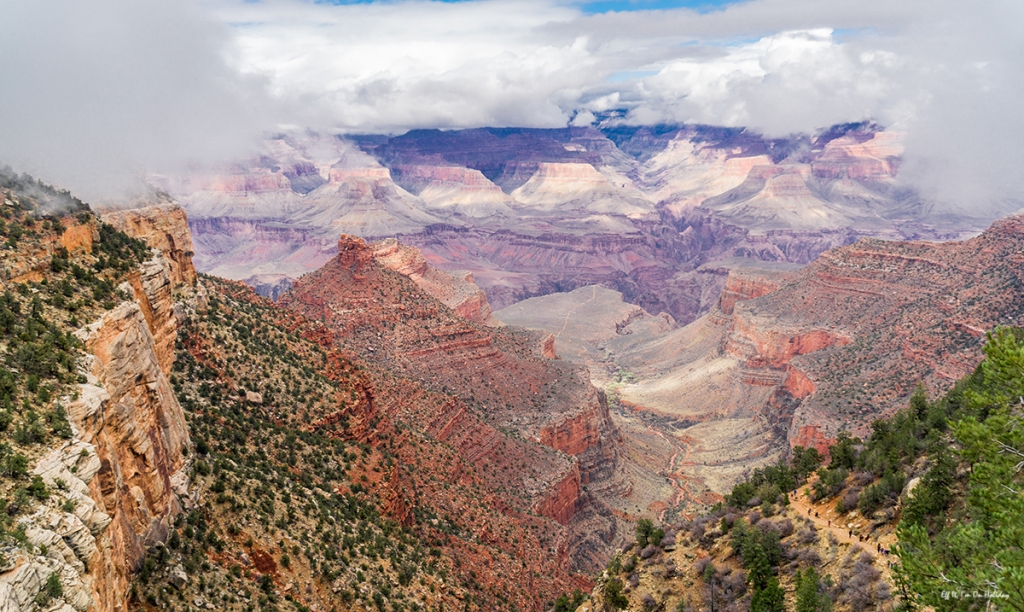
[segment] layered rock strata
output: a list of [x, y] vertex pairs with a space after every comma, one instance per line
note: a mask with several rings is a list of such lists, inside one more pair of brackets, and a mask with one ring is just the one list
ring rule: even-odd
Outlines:
[[714, 309], [725, 276], [696, 272], [706, 264], [737, 255], [772, 262], [807, 263], [826, 250], [869, 236], [897, 239], [951, 239], [982, 230], [979, 220], [938, 214], [895, 180], [902, 151], [902, 135], [868, 123], [838, 125], [815, 134], [771, 140], [747, 129], [680, 125], [655, 128], [613, 125], [555, 130], [492, 128], [456, 131], [419, 130], [395, 137], [374, 136], [339, 138], [311, 134], [278, 136], [266, 142], [263, 156], [201, 174], [157, 180], [188, 207], [196, 238], [197, 264], [205, 271], [236, 279], [278, 274], [294, 278], [319, 267], [334, 255], [334, 237], [340, 232], [371, 238], [397, 237], [420, 248], [430, 265], [448, 271], [470, 271], [496, 309], [523, 299], [598, 283], [621, 292], [627, 299], [653, 313], [665, 312], [684, 324]]
[[[444, 307], [404, 273], [395, 272], [396, 244], [370, 246], [360, 239], [343, 235], [338, 244], [338, 256], [324, 268], [299, 280], [278, 303], [312, 321], [320, 321], [332, 334], [334, 349], [352, 352], [360, 359], [452, 396], [441, 406], [411, 408], [406, 398], [379, 389], [375, 410], [395, 418], [408, 418], [408, 411], [421, 413], [416, 422], [424, 424], [433, 436], [452, 445], [469, 464], [505, 465], [509, 460], [501, 449], [514, 448], [517, 456], [530, 457], [530, 471], [508, 465], [522, 490], [529, 492], [535, 511], [571, 527], [576, 513], [591, 503], [582, 486], [615, 478], [622, 439], [612, 422], [603, 396], [592, 387], [579, 367], [543, 356], [540, 336], [523, 330], [486, 328]], [[370, 421], [374, 418], [350, 416], [350, 422]], [[399, 262], [420, 260], [407, 254]]]
[[[106, 611], [124, 610], [133, 573], [138, 569], [148, 548], [165, 541], [170, 524], [188, 501], [187, 453], [190, 442], [184, 416], [168, 380], [177, 330], [177, 309], [171, 292], [176, 288], [188, 289], [195, 278], [188, 254], [188, 233], [183, 214], [175, 215], [172, 209], [120, 213], [123, 227], [154, 245], [153, 258], [132, 274], [122, 288], [135, 299], [120, 304], [77, 332], [87, 351], [83, 361], [85, 381], [65, 403], [73, 434], [72, 440], [44, 456], [32, 469], [52, 492], [49, 504], [25, 520], [28, 543], [46, 550], [46, 556], [18, 556], [0, 579], [0, 609], [14, 611], [30, 610], [50, 575], [56, 572], [63, 587], [63, 609]], [[61, 238], [64, 248], [91, 250], [92, 233], [71, 225]]]

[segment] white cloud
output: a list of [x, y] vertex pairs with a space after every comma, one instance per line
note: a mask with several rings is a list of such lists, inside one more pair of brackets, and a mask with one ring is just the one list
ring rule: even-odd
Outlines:
[[931, 197], [981, 209], [993, 198], [1020, 197], [1024, 115], [1017, 110], [1024, 78], [1024, 6], [1012, 0], [966, 3], [949, 0], [863, 0], [853, 4], [799, 0], [752, 0], [706, 14], [684, 9], [587, 16], [561, 0], [481, 0], [453, 3], [406, 0], [341, 6], [302, 0], [197, 0], [199, 4], [99, 0], [32, 3], [2, 0], [5, 18], [0, 25], [0, 73], [6, 78], [0, 94], [0, 157], [32, 167], [62, 168], [53, 180], [62, 181], [81, 160], [84, 169], [167, 164], [204, 153], [211, 158], [243, 144], [274, 121], [323, 129], [397, 132], [417, 127], [557, 126], [590, 120], [588, 113], [629, 106], [634, 122], [673, 120], [749, 126], [775, 136], [839, 123], [871, 117], [909, 133], [903, 175]]

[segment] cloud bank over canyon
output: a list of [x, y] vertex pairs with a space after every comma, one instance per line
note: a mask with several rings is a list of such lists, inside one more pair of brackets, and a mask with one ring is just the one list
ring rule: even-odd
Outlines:
[[1024, 188], [1023, 115], [1018, 111], [1024, 80], [1024, 6], [1011, 1], [971, 2], [876, 1], [829, 3], [788, 0], [753, 0], [703, 12], [685, 8], [588, 14], [577, 4], [544, 0], [441, 2], [406, 1], [347, 4], [277, 1], [213, 0], [167, 4], [118, 0], [26, 4], [3, 0], [5, 18], [0, 26], [0, 159], [94, 198], [131, 175], [246, 155], [265, 131], [296, 128], [355, 133], [489, 126], [555, 127], [586, 124], [615, 110], [626, 123], [692, 122], [747, 127], [770, 136], [812, 131], [836, 123], [871, 119], [908, 136], [900, 177], [942, 206], [985, 216], [1018, 208]]

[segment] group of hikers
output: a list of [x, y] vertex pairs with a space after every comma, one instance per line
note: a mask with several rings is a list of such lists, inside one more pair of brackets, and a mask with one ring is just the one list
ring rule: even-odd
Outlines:
[[[876, 553], [888, 556], [890, 553], [890, 549], [882, 547], [880, 543], [876, 543]], [[856, 537], [860, 542], [865, 542], [868, 537], [861, 534], [857, 534]], [[855, 536], [851, 528], [850, 528], [848, 531], [848, 537], [852, 540]], [[813, 511], [813, 516], [820, 519], [820, 515], [818, 511]], [[812, 516], [812, 509], [808, 508], [807, 512], [808, 516]], [[829, 519], [827, 524], [830, 529], [831, 527], [832, 519]]]

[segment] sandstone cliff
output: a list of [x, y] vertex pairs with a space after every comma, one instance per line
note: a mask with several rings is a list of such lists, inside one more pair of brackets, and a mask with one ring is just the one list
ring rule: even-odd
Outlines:
[[[49, 576], [56, 572], [63, 587], [62, 601], [75, 610], [104, 612], [124, 609], [132, 575], [139, 567], [148, 548], [164, 540], [187, 495], [186, 455], [190, 441], [185, 421], [169, 382], [178, 319], [171, 290], [189, 288], [196, 278], [189, 259], [190, 244], [183, 213], [162, 209], [119, 213], [119, 222], [155, 247], [150, 260], [128, 275], [121, 294], [132, 297], [102, 314], [99, 319], [76, 332], [86, 351], [80, 365], [84, 380], [63, 400], [71, 426], [72, 438], [40, 457], [32, 469], [52, 493], [48, 504], [23, 522], [30, 543], [49, 552], [32, 558], [19, 551], [8, 568], [0, 570], [0, 609], [11, 612], [30, 609]], [[78, 224], [66, 224], [59, 243], [73, 256], [89, 257], [96, 239], [96, 223]], [[49, 256], [43, 265], [34, 266], [41, 274], [50, 274]]]
[[127, 210], [105, 212], [102, 216], [103, 220], [129, 235], [145, 241], [150, 247], [159, 250], [168, 261], [171, 281], [175, 286], [190, 286], [195, 283], [196, 273], [192, 260], [194, 250], [186, 213], [180, 206], [170, 204]]
[[[179, 497], [187, 494], [185, 455], [189, 440], [184, 416], [161, 366], [158, 348], [160, 341], [148, 324], [139, 303], [123, 303], [86, 329], [83, 335], [87, 349], [94, 357], [91, 367], [91, 383], [80, 386], [81, 397], [88, 399], [69, 405], [69, 416], [79, 432], [78, 436], [95, 447], [101, 468], [89, 486], [92, 496], [112, 521], [100, 539], [97, 554], [88, 564], [95, 577], [92, 587], [97, 610], [115, 610], [123, 607], [132, 574], [140, 565], [147, 548], [166, 539], [170, 523], [182, 509]], [[155, 331], [166, 333], [167, 327]]]

